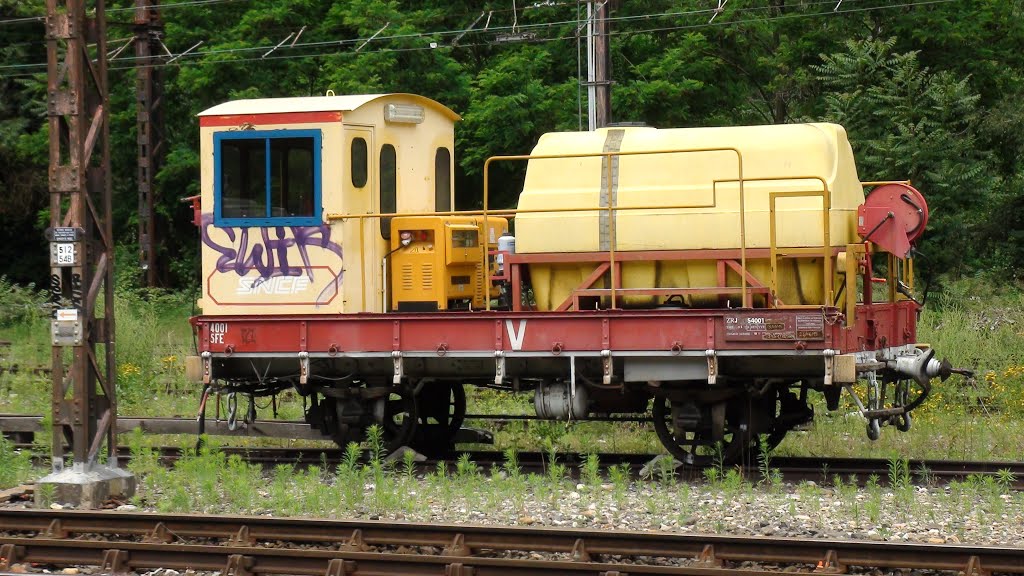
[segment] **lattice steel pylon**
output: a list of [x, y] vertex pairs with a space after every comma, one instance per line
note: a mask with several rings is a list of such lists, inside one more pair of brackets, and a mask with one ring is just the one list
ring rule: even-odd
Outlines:
[[159, 169], [163, 150], [163, 129], [162, 125], [160, 71], [155, 65], [163, 28], [160, 16], [158, 0], [136, 0], [135, 17], [135, 50], [138, 161], [138, 232], [140, 265], [144, 283], [149, 286], [156, 286], [158, 282], [156, 246], [158, 242], [158, 229], [154, 207], [154, 176]]
[[[52, 473], [38, 483], [55, 485], [52, 498], [84, 507], [97, 507], [111, 494], [134, 492], [134, 477], [117, 467], [113, 273], [114, 247], [111, 222], [112, 192], [110, 179], [109, 114], [105, 29], [104, 0], [94, 0], [92, 18], [86, 16], [87, 0], [46, 0], [46, 29], [48, 72], [50, 227], [47, 231], [51, 255], [50, 291], [52, 310]], [[70, 442], [73, 464], [66, 467], [65, 439]], [[51, 497], [51, 490], [36, 489], [37, 499]]]

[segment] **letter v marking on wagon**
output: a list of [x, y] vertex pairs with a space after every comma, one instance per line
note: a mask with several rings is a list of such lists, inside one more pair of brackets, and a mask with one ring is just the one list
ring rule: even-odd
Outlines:
[[527, 320], [524, 319], [519, 321], [518, 327], [518, 331], [513, 328], [512, 320], [506, 320], [505, 323], [506, 331], [509, 338], [512, 351], [520, 351], [525, 337], [525, 331]]

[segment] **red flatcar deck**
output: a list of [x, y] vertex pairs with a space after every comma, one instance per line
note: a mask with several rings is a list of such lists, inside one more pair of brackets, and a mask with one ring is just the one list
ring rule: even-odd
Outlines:
[[688, 352], [772, 350], [805, 353], [827, 350], [846, 353], [912, 344], [916, 328], [916, 304], [910, 301], [857, 306], [858, 323], [846, 328], [838, 308], [769, 309], [621, 310], [557, 312], [517, 312], [499, 311], [281, 316], [199, 316], [192, 319], [200, 339], [200, 352], [223, 355], [307, 352], [341, 356], [352, 354], [426, 354], [445, 356], [503, 353], [539, 355], [620, 353], [683, 354]]

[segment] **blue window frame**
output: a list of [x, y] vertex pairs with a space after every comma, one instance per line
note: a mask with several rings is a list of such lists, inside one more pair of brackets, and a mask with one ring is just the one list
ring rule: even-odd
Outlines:
[[322, 135], [320, 130], [300, 129], [296, 130], [235, 131], [214, 133], [214, 224], [221, 227], [288, 226], [316, 226], [322, 224], [321, 181], [321, 155]]

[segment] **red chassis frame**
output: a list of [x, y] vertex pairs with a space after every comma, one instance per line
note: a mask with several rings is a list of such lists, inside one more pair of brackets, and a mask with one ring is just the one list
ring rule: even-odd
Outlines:
[[[910, 300], [858, 305], [855, 324], [845, 327], [839, 309], [831, 307], [796, 309], [604, 310], [563, 312], [551, 311], [489, 311], [418, 313], [372, 313], [329, 315], [196, 316], [191, 321], [199, 337], [199, 351], [204, 357], [261, 356], [330, 357], [371, 356], [483, 357], [596, 355], [665, 356], [712, 352], [807, 356], [870, 351], [915, 344], [918, 304]], [[726, 326], [756, 316], [783, 326], [797, 326], [799, 317], [821, 317], [823, 330], [806, 338], [755, 340], [749, 334], [732, 331]]]

